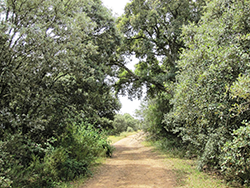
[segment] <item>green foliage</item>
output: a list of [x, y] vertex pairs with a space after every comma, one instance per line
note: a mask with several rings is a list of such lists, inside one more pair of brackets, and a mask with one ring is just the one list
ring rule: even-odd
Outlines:
[[127, 132], [134, 132], [134, 129], [131, 127], [127, 127]]
[[136, 119], [131, 116], [130, 114], [126, 113], [124, 115], [118, 114], [116, 115], [114, 120], [113, 123], [114, 131], [113, 129], [112, 134], [119, 134], [126, 131], [130, 132], [135, 131], [136, 131], [140, 128], [139, 125], [139, 120]]
[[[221, 169], [220, 159], [224, 156], [224, 151], [221, 150], [225, 143], [231, 143], [226, 146], [231, 147], [229, 155], [233, 156], [237, 155], [237, 149], [233, 149], [233, 143], [235, 139], [231, 134], [236, 130], [242, 131], [242, 121], [249, 121], [250, 113], [248, 106], [249, 102], [248, 95], [249, 88], [248, 84], [249, 62], [249, 9], [250, 1], [228, 1], [214, 0], [209, 2], [205, 8], [205, 12], [198, 24], [194, 23], [183, 27], [183, 36], [185, 44], [188, 48], [183, 50], [180, 61], [178, 61], [179, 72], [175, 89], [175, 94], [171, 102], [173, 106], [173, 110], [165, 116], [166, 129], [178, 134], [189, 147], [190, 152], [199, 155], [199, 169], [203, 169], [204, 165], [215, 169]], [[234, 133], [240, 136], [240, 132]], [[235, 180], [239, 176], [235, 174]], [[231, 166], [233, 172], [235, 167]], [[249, 177], [243, 177], [244, 180]], [[240, 163], [240, 160], [236, 160]]]
[[[230, 97], [234, 99], [237, 99], [237, 102], [234, 104], [232, 109], [231, 110], [234, 114], [235, 115], [239, 115], [249, 110], [250, 100], [250, 79], [248, 71], [247, 73], [243, 75], [239, 75], [239, 76], [236, 82], [234, 82], [230, 89], [231, 95]], [[247, 65], [250, 66], [250, 64]], [[244, 99], [243, 101], [241, 100]]]
[[[89, 173], [89, 166], [99, 157], [111, 156], [113, 149], [107, 141], [107, 137], [105, 132], [100, 132], [88, 124], [80, 124], [72, 126], [73, 128], [72, 132], [67, 134], [67, 138], [63, 139], [60, 141], [53, 139], [47, 141], [43, 146], [33, 143], [25, 142], [24, 138], [20, 135], [13, 135], [8, 141], [0, 143], [1, 155], [0, 167], [1, 187], [7, 186], [19, 187], [17, 186], [28, 187], [52, 187], [56, 185], [56, 182], [65, 181], [69, 181], [81, 175], [85, 175]], [[61, 142], [56, 144], [59, 146], [54, 148], [55, 142]]]
[[[242, 184], [250, 185], [250, 175], [249, 177], [250, 171], [250, 167], [249, 165], [250, 159], [249, 155], [250, 151], [250, 133], [249, 118], [246, 117], [246, 120], [243, 120], [242, 125], [238, 129], [233, 131], [232, 136], [233, 134], [233, 139], [226, 142], [222, 149], [221, 165], [222, 171], [228, 180], [234, 180]], [[244, 74], [245, 75], [240, 74], [236, 82], [234, 82], [230, 89], [230, 98], [236, 99], [236, 103], [231, 107], [232, 116], [242, 116], [244, 113], [249, 112], [250, 97], [249, 93], [250, 89], [250, 81], [248, 73]], [[246, 39], [244, 37], [244, 42]]]
[[162, 1], [152, 0], [134, 0], [125, 7], [125, 14], [120, 17], [117, 21], [118, 28], [125, 35], [124, 42], [120, 50], [120, 53], [128, 56], [134, 55], [140, 60], [135, 66], [136, 70], [133, 72], [126, 69], [125, 64], [120, 64], [121, 68], [118, 75], [120, 79], [117, 83], [117, 89], [123, 94], [127, 92], [130, 96], [136, 96], [141, 97], [142, 90], [142, 86], [146, 86], [148, 96], [150, 96], [162, 91], [166, 92], [167, 89], [164, 85], [170, 81], [174, 81], [177, 69], [176, 62], [179, 58], [180, 53], [185, 46], [182, 40], [181, 33], [181, 27], [189, 22], [198, 22], [201, 14], [201, 9], [204, 4], [203, 0], [192, 1], [186, 0], [177, 1], [167, 0]]
[[82, 113], [93, 123], [103, 123], [103, 126], [110, 127], [112, 123], [104, 124], [101, 118], [106, 118], [112, 120], [115, 113], [120, 107], [117, 99], [111, 93], [110, 83], [106, 77], [113, 74], [110, 64], [116, 55], [108, 55], [106, 51], [115, 51], [119, 43], [119, 34], [116, 32], [114, 20], [109, 12], [102, 6], [100, 1], [75, 1], [71, 3], [59, 0], [53, 1], [44, 1], [40, 0], [30, 1], [4, 1], [1, 5], [1, 50], [0, 55], [2, 62], [0, 69], [1, 71], [1, 83], [0, 88], [1, 104], [0, 102], [1, 113], [0, 117], [4, 130], [13, 133], [20, 130], [23, 134], [28, 134], [35, 139], [44, 139], [51, 135], [52, 131], [57, 129], [57, 125], [66, 120], [70, 113]]
[[136, 113], [137, 117], [141, 119], [142, 123], [141, 123], [145, 132], [148, 132], [152, 138], [163, 138], [169, 134], [172, 134], [165, 129], [166, 124], [163, 122], [165, 113], [169, 112], [171, 108], [171, 105], [169, 104], [169, 100], [171, 96], [167, 94], [162, 93], [157, 95], [157, 97], [150, 99], [147, 101], [143, 101], [141, 104], [140, 109], [136, 111]]
[[74, 1], [58, 0], [5, 0], [0, 2], [0, 10], [1, 14], [0, 21], [0, 57], [1, 61], [0, 70], [0, 157], [0, 187], [54, 187], [58, 182], [72, 179], [79, 175], [83, 175], [87, 173], [89, 165], [99, 156], [111, 155], [112, 149], [102, 131], [94, 128], [100, 125], [105, 129], [112, 128], [112, 121], [116, 112], [120, 109], [119, 101], [112, 93], [111, 87], [112, 81], [111, 77], [115, 74], [116, 68], [112, 66], [117, 57], [116, 50], [120, 44], [120, 36], [115, 27], [115, 21], [111, 14], [102, 4], [100, 0], [90, 0], [86, 1], [78, 0]]
[[249, 157], [250, 149], [250, 128], [249, 123], [245, 122], [244, 121], [245, 126], [243, 126], [233, 132], [234, 137], [232, 141], [227, 141], [223, 147], [222, 150], [222, 154], [221, 167], [223, 172], [228, 179], [235, 179], [242, 184], [250, 185], [250, 181], [249, 183], [250, 177], [250, 155]]
[[126, 131], [127, 127], [126, 121], [124, 117], [122, 116], [124, 115], [119, 114], [118, 113], [115, 117], [113, 124], [114, 129], [113, 132], [114, 134], [118, 134], [122, 132]]

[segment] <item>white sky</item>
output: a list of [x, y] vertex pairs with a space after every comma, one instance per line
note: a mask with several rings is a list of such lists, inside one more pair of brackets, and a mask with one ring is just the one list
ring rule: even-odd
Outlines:
[[[120, 16], [123, 14], [125, 6], [131, 0], [102, 0], [103, 3], [107, 8], [112, 9], [113, 15], [116, 17]], [[120, 112], [121, 114], [128, 113], [132, 115], [134, 115], [135, 111], [135, 109], [139, 109], [140, 101], [133, 99], [133, 101], [129, 100], [128, 97], [122, 97], [120, 96], [119, 98], [122, 104], [122, 108]], [[134, 65], [136, 60], [133, 60], [128, 66], [128, 68], [133, 69], [134, 69]]]
[[123, 14], [125, 5], [129, 2], [131, 1], [129, 0], [102, 0], [103, 3], [107, 8], [112, 9], [113, 12], [115, 16], [121, 16]]

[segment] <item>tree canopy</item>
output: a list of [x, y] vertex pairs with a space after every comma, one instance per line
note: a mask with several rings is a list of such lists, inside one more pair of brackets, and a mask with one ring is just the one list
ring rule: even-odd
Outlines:
[[[188, 156], [198, 156], [198, 166], [201, 170], [205, 167], [221, 171], [227, 179], [236, 180], [243, 184], [249, 184], [250, 174], [249, 160], [250, 144], [249, 130], [250, 80], [249, 74], [250, 66], [249, 60], [250, 44], [250, 0], [195, 0], [132, 0], [125, 8], [125, 12], [119, 19], [114, 19], [110, 11], [102, 5], [101, 0], [2, 0], [0, 4], [0, 62], [0, 187], [18, 186], [29, 187], [54, 187], [60, 181], [71, 180], [80, 175], [88, 172], [89, 165], [99, 156], [110, 155], [112, 148], [109, 144], [105, 135], [105, 129], [113, 129], [113, 133], [138, 129], [139, 123], [128, 114], [122, 115], [116, 114], [121, 106], [116, 94], [128, 94], [130, 98], [136, 97], [141, 98], [145, 86], [147, 94], [141, 110], [136, 113], [143, 121], [142, 127], [149, 133], [151, 138], [162, 140], [161, 145], [167, 148], [177, 147], [185, 150]], [[135, 56], [139, 61], [133, 71], [127, 68], [127, 59]], [[43, 178], [46, 173], [50, 177]]]
[[122, 115], [121, 114], [117, 114], [114, 119], [113, 123], [114, 129], [112, 132], [114, 134], [120, 134], [120, 133], [128, 131], [129, 132], [136, 131], [140, 128], [139, 121], [131, 116], [130, 114], [126, 113]]
[[135, 55], [139, 60], [135, 67], [137, 69], [133, 72], [121, 68], [119, 76], [120, 80], [117, 84], [122, 93], [124, 92], [123, 88], [131, 95], [140, 95], [142, 85], [146, 85], [148, 94], [152, 95], [162, 91], [172, 94], [172, 92], [165, 87], [165, 83], [169, 83], [170, 81], [174, 81], [177, 69], [176, 62], [179, 58], [180, 53], [184, 47], [185, 48], [181, 35], [181, 27], [191, 22], [198, 22], [201, 14], [201, 8], [205, 1], [172, 1], [164, 0], [166, 1], [144, 0], [134, 0], [125, 7], [125, 14], [118, 19], [117, 22], [119, 30], [124, 34], [124, 43], [120, 49], [120, 53], [128, 56]]
[[[119, 84], [130, 85], [130, 77], [134, 78], [131, 88], [139, 87], [141, 83], [145, 82], [150, 92], [154, 94], [149, 96], [140, 114], [144, 117], [145, 129], [155, 138], [163, 140], [162, 144], [168, 145], [166, 138], [185, 147], [189, 156], [198, 156], [198, 166], [201, 170], [205, 167], [215, 169], [220, 169], [227, 178], [236, 180], [243, 184], [249, 182], [249, 146], [249, 72], [249, 49], [250, 45], [249, 36], [249, 1], [225, 1], [219, 0], [205, 1], [206, 5], [201, 1], [134, 1], [126, 7], [126, 12], [117, 25], [124, 30], [127, 46], [123, 50], [128, 54], [135, 54], [140, 60], [133, 75], [122, 71]], [[157, 87], [156, 80], [162, 87]]]
[[[165, 118], [166, 128], [182, 137], [183, 141], [190, 146], [190, 150], [196, 153], [199, 157], [199, 168], [202, 169], [205, 165], [212, 168], [225, 170], [229, 178], [237, 179], [242, 183], [247, 183], [249, 171], [249, 167], [239, 173], [239, 163], [246, 165], [245, 161], [249, 150], [247, 145], [242, 145], [242, 149], [232, 141], [234, 136], [238, 137], [241, 136], [246, 140], [250, 138], [242, 136], [247, 132], [246, 126], [250, 116], [247, 106], [249, 104], [247, 91], [250, 89], [247, 85], [249, 77], [249, 19], [249, 1], [225, 1], [215, 0], [209, 2], [205, 8], [205, 12], [198, 24], [192, 23], [183, 27], [183, 36], [185, 44], [187, 47], [183, 52], [180, 59], [177, 64], [180, 71], [177, 77], [177, 83], [175, 87], [175, 94], [171, 102], [173, 109], [171, 113], [167, 114]], [[242, 153], [235, 161], [229, 159], [234, 156], [236, 151]]]
[[84, 117], [90, 117], [96, 114], [95, 118], [102, 117], [112, 118], [119, 106], [116, 99], [112, 96], [107, 76], [111, 74], [111, 66], [108, 65], [112, 59], [110, 52], [115, 51], [116, 46], [119, 45], [119, 36], [116, 31], [114, 21], [109, 12], [102, 6], [100, 1], [76, 1], [72, 2], [66, 1], [41, 1], [7, 1], [2, 3], [1, 10], [2, 14], [1, 29], [1, 86], [0, 90], [1, 100], [1, 112], [2, 125], [5, 129], [22, 130], [24, 134], [31, 130], [43, 130], [51, 124], [59, 124], [64, 121], [65, 113], [72, 112], [82, 113]]
[[[120, 104], [111, 89], [111, 76], [115, 73], [115, 68], [111, 66], [116, 56], [116, 50], [120, 43], [120, 36], [116, 28], [114, 19], [111, 14], [102, 4], [100, 0], [77, 1], [59, 0], [3, 0], [0, 5], [0, 49], [1, 64], [0, 69], [0, 147], [1, 153], [0, 170], [0, 186], [26, 186], [37, 187], [32, 179], [36, 176], [43, 177], [43, 173], [48, 172], [53, 181], [38, 180], [46, 186], [53, 186], [47, 183], [74, 178], [79, 172], [86, 173], [88, 166], [96, 156], [100, 154], [104, 148], [109, 147], [104, 138], [93, 133], [94, 129], [99, 125], [103, 128], [112, 128], [112, 121], [115, 115], [120, 108]], [[72, 174], [61, 174], [63, 168], [67, 168]], [[17, 175], [15, 171], [19, 171], [23, 175], [27, 175], [28, 179]], [[58, 158], [53, 164], [53, 158]], [[93, 147], [90, 151], [89, 146]]]

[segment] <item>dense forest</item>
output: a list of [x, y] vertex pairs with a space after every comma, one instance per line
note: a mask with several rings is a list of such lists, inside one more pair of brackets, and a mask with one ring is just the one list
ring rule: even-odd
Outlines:
[[[196, 157], [198, 162], [197, 167], [201, 170], [206, 169], [218, 171], [226, 179], [248, 185], [250, 184], [250, 74], [250, 0], [132, 0], [125, 8], [125, 13], [119, 18], [112, 17], [112, 12], [105, 7], [100, 0], [1, 0], [0, 5], [0, 55], [1, 59], [0, 72], [0, 187], [53, 187], [91, 172], [89, 168], [98, 157], [111, 155], [113, 149], [107, 139], [107, 134], [117, 134], [123, 131], [132, 131], [141, 128], [148, 133], [150, 138], [161, 142], [163, 147], [171, 148], [175, 147], [185, 152], [185, 157]], [[141, 121], [135, 119], [128, 114], [118, 115], [121, 106], [117, 95], [127, 95], [131, 98], [141, 98], [146, 89], [146, 96], [137, 114]], [[128, 59], [134, 55], [139, 60], [134, 71], [127, 68]]]

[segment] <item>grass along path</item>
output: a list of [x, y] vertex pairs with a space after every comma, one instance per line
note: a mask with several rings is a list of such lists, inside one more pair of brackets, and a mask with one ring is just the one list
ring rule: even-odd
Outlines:
[[176, 185], [173, 187], [180, 188], [232, 188], [231, 186], [227, 185], [225, 181], [219, 178], [217, 174], [208, 174], [204, 172], [200, 172], [196, 167], [196, 161], [194, 160], [185, 159], [179, 158], [174, 156], [171, 151], [163, 151], [157, 147], [154, 143], [145, 141], [144, 140], [143, 145], [147, 147], [152, 147], [154, 148], [154, 152], [158, 153], [165, 158], [164, 159], [165, 163], [170, 164], [169, 167], [172, 171], [176, 179]]
[[[98, 158], [93, 165], [91, 169], [92, 173], [92, 175], [90, 174], [87, 176], [80, 177], [73, 181], [69, 182], [64, 182], [60, 184], [57, 188], [78, 188], [82, 186], [91, 176], [99, 172], [102, 165], [105, 164], [106, 160], [106, 158]], [[113, 136], [109, 136], [108, 139], [111, 143], [112, 145], [120, 140], [132, 135], [136, 134], [138, 132], [124, 132], [119, 135]]]
[[[211, 175], [201, 172], [196, 169], [195, 160], [181, 159], [177, 157], [174, 157], [172, 151], [161, 151], [153, 144], [149, 142], [143, 141], [142, 144], [145, 148], [147, 154], [149, 154], [149, 157], [144, 155], [147, 160], [151, 160], [152, 156], [154, 156], [160, 160], [162, 165], [168, 173], [163, 178], [169, 179], [171, 175], [171, 182], [170, 187], [181, 188], [231, 188], [226, 183], [219, 179], [217, 175]], [[113, 159], [99, 159], [93, 171], [93, 179], [95, 179], [96, 183], [91, 185], [90, 187], [93, 188], [105, 187], [108, 180], [114, 181], [114, 177], [112, 173], [110, 175], [106, 175], [111, 169], [110, 169], [114, 163], [114, 158], [118, 157], [119, 154], [115, 153]], [[129, 176], [132, 170], [137, 168], [131, 168], [138, 163], [138, 159], [129, 159], [134, 165], [127, 164], [122, 167], [116, 163], [116, 170], [119, 166], [120, 170], [114, 172], [114, 174], [120, 174], [127, 175], [127, 179], [118, 179], [122, 177], [117, 177], [117, 182], [122, 181], [123, 184], [115, 184], [115, 186], [136, 188], [139, 184], [141, 188], [142, 187], [150, 187], [150, 183], [148, 181], [148, 186], [142, 184], [142, 182], [132, 182], [132, 184], [128, 184], [133, 178], [133, 176]], [[70, 182], [66, 185], [59, 187], [68, 188], [84, 188], [90, 186], [83, 183], [90, 181], [87, 177], [81, 179], [74, 182]], [[118, 136], [110, 136], [109, 139], [113, 144], [118, 142], [118, 146], [119, 145], [118, 141], [129, 136], [137, 134], [135, 132], [131, 133], [123, 133]], [[118, 149], [118, 153], [125, 153], [125, 155], [133, 156], [139, 148], [145, 150], [140, 147], [135, 147], [135, 151], [131, 150], [134, 154], [129, 155], [130, 150], [122, 151]], [[142, 172], [138, 172], [134, 174], [142, 174], [141, 178], [145, 176]], [[152, 187], [158, 188], [160, 186], [151, 184], [151, 188]], [[100, 177], [102, 173], [105, 177]], [[120, 158], [118, 163], [122, 163], [121, 162]], [[154, 178], [157, 180], [157, 176]]]
[[156, 153], [152, 151], [152, 147], [146, 147], [141, 144], [141, 140], [143, 139], [143, 134], [144, 133], [140, 132], [136, 134], [129, 136], [115, 143], [114, 145], [116, 149], [112, 157], [112, 158], [106, 160], [105, 164], [101, 166], [99, 173], [94, 175], [91, 179], [84, 184], [81, 188], [170, 188], [174, 187], [175, 179], [172, 175], [172, 171], [168, 169], [168, 164], [164, 163], [164, 159]]

